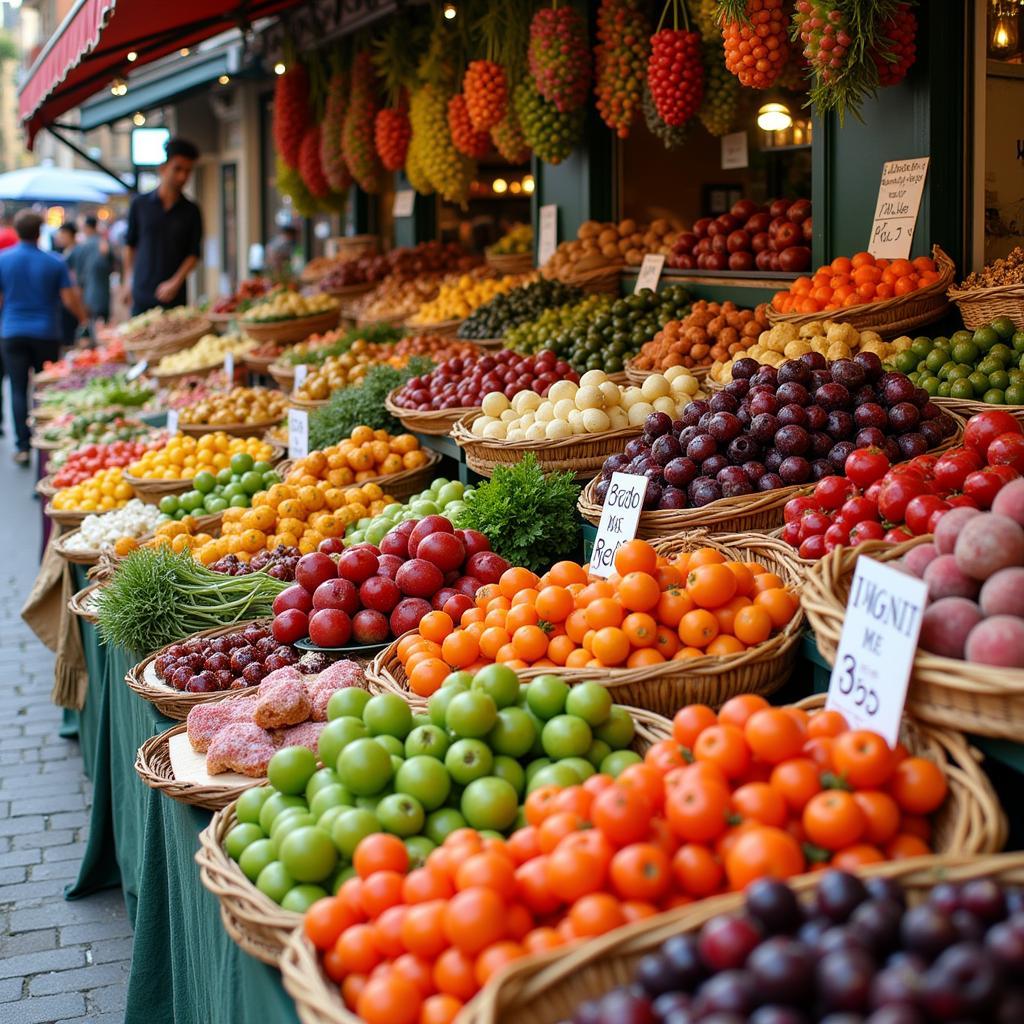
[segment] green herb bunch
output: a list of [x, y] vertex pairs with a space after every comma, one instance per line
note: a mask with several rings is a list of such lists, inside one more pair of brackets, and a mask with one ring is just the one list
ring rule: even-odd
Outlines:
[[557, 560], [576, 557], [580, 541], [580, 527], [576, 512], [579, 489], [571, 472], [544, 475], [533, 454], [529, 452], [517, 465], [496, 467], [492, 479], [479, 485], [465, 497], [465, 508], [457, 515], [457, 528], [478, 530], [486, 535], [495, 551], [514, 565], [523, 566], [541, 574]]
[[289, 352], [285, 356], [286, 361], [294, 365], [303, 364], [313, 366], [322, 365], [329, 357], [342, 355], [348, 352], [356, 341], [363, 340], [372, 344], [393, 344], [402, 338], [405, 332], [395, 327], [383, 323], [360, 328], [352, 328], [329, 345], [302, 353]]
[[327, 405], [314, 410], [309, 416], [309, 446], [311, 451], [328, 447], [349, 436], [356, 426], [365, 425], [375, 429], [385, 429], [392, 432], [401, 432], [401, 424], [385, 409], [384, 400], [387, 394], [413, 377], [428, 373], [434, 366], [432, 361], [424, 357], [413, 357], [404, 368], [399, 369], [386, 365], [373, 366], [360, 384], [338, 390], [331, 395]]
[[273, 599], [289, 585], [262, 572], [234, 577], [214, 572], [197, 563], [188, 551], [176, 553], [168, 546], [138, 548], [120, 563], [109, 582], [100, 588], [97, 600], [98, 629], [103, 643], [117, 644], [134, 654], [143, 655], [204, 630], [241, 621], [271, 615]]

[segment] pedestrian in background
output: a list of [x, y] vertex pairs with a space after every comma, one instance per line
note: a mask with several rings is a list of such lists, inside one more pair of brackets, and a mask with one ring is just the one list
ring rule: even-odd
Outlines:
[[22, 210], [13, 219], [19, 240], [18, 244], [0, 253], [0, 350], [11, 385], [12, 407], [16, 438], [15, 461], [22, 466], [29, 464], [28, 396], [30, 371], [40, 372], [44, 362], [59, 358], [61, 342], [59, 313], [65, 308], [71, 311], [78, 323], [85, 323], [86, 314], [79, 292], [73, 287], [67, 266], [60, 257], [41, 251], [38, 246], [42, 217], [31, 210]]
[[[81, 290], [81, 284], [76, 271], [76, 256], [77, 250], [75, 225], [69, 222], [64, 222], [56, 230], [54, 236], [54, 253], [59, 255], [69, 269], [72, 286]], [[64, 346], [71, 346], [75, 344], [79, 322], [69, 309], [62, 307], [60, 311], [61, 341]]]
[[88, 214], [82, 221], [81, 239], [75, 247], [70, 264], [81, 292], [89, 319], [89, 337], [95, 342], [97, 327], [110, 319], [110, 278], [113, 264], [110, 244], [99, 234], [97, 217]]

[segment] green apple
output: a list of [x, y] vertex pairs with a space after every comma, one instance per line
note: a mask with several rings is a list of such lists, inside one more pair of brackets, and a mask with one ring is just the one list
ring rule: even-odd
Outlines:
[[274, 861], [266, 866], [260, 873], [256, 881], [257, 888], [276, 903], [281, 903], [288, 891], [294, 887], [296, 881], [289, 874], [281, 861]]
[[271, 828], [270, 837], [279, 847], [285, 835], [298, 828], [316, 824], [316, 819], [308, 810], [292, 809], [287, 809], [277, 816]]
[[340, 717], [348, 716], [362, 718], [363, 711], [371, 696], [368, 691], [356, 686], [350, 686], [337, 690], [330, 698], [327, 705], [327, 721]]
[[382, 799], [377, 809], [377, 816], [384, 830], [403, 838], [415, 835], [422, 829], [425, 819], [424, 808], [416, 798], [405, 793], [396, 792]]
[[449, 703], [445, 717], [445, 724], [452, 733], [461, 738], [477, 738], [485, 736], [494, 725], [497, 719], [497, 707], [493, 699], [483, 691], [471, 690], [457, 695]]
[[501, 755], [494, 758], [493, 775], [506, 781], [515, 789], [517, 796], [521, 797], [525, 790], [526, 782], [526, 774], [519, 762], [512, 757]]
[[409, 855], [409, 864], [410, 870], [421, 867], [425, 864], [427, 858], [437, 845], [424, 835], [407, 836], [403, 841]]
[[596, 769], [585, 757], [575, 756], [561, 759], [558, 763], [568, 766], [578, 774], [581, 783], [595, 773]]
[[615, 704], [610, 710], [607, 720], [594, 730], [594, 737], [607, 743], [614, 750], [622, 750], [629, 746], [633, 739], [635, 732], [635, 726], [632, 718], [626, 708]]
[[528, 684], [527, 695], [527, 703], [531, 711], [540, 718], [546, 721], [563, 713], [570, 688], [562, 679], [554, 675], [546, 674], [537, 677]]
[[382, 831], [381, 825], [375, 813], [366, 809], [355, 808], [342, 812], [334, 822], [331, 835], [335, 845], [344, 858], [351, 860], [360, 841], [367, 836]]
[[473, 829], [493, 829], [500, 832], [509, 828], [515, 820], [518, 809], [518, 796], [512, 785], [506, 780], [493, 776], [488, 776], [471, 781], [463, 793], [460, 806], [462, 814]]
[[532, 749], [537, 735], [533, 719], [527, 711], [518, 707], [512, 706], [502, 708], [497, 715], [497, 721], [487, 736], [487, 742], [495, 753], [515, 758], [524, 756]]
[[380, 792], [391, 779], [393, 772], [390, 754], [383, 745], [371, 738], [360, 738], [348, 744], [337, 759], [337, 772], [342, 784], [351, 792], [357, 796], [371, 796]]
[[442, 761], [449, 746], [448, 738], [442, 729], [432, 724], [415, 726], [406, 739], [404, 749], [405, 756], [409, 758], [420, 756], [428, 756]]
[[225, 836], [224, 844], [225, 850], [233, 860], [238, 861], [245, 849], [251, 844], [264, 838], [263, 832], [256, 823], [249, 822], [237, 824]]
[[363, 719], [371, 735], [385, 735], [404, 740], [412, 728], [412, 713], [408, 703], [396, 694], [386, 693], [371, 697], [363, 710]]
[[542, 734], [542, 743], [546, 754], [553, 759], [581, 756], [589, 749], [593, 738], [589, 725], [582, 719], [572, 715], [565, 714], [556, 716], [546, 722]]
[[379, 734], [373, 737], [375, 741], [379, 743], [394, 757], [402, 758], [404, 755], [404, 745], [401, 739], [395, 736], [388, 734]]
[[433, 757], [425, 755], [417, 755], [406, 760], [396, 774], [395, 779], [396, 793], [413, 796], [429, 812], [441, 807], [447, 798], [451, 787], [451, 778], [447, 769], [442, 762]]
[[269, 839], [265, 838], [257, 840], [246, 846], [238, 859], [239, 867], [250, 881], [254, 882], [265, 867], [276, 860], [276, 845]]
[[514, 704], [518, 696], [519, 688], [518, 676], [513, 670], [504, 665], [496, 663], [481, 668], [473, 678], [472, 689], [480, 690], [492, 697], [498, 709], [504, 708]]
[[599, 769], [602, 762], [606, 756], [612, 752], [610, 746], [602, 740], [598, 739], [594, 739], [585, 755], [586, 758], [595, 769]]
[[[320, 790], [329, 786], [340, 784], [334, 767], [326, 767], [318, 770], [311, 778], [306, 788], [305, 795], [307, 802], [311, 802]], [[336, 761], [336, 757], [329, 762], [332, 764]], [[324, 760], [321, 755], [321, 760]]]
[[335, 822], [340, 815], [346, 811], [353, 809], [348, 805], [341, 805], [329, 807], [317, 818], [317, 826], [331, 834]]
[[368, 736], [368, 729], [361, 719], [350, 716], [343, 716], [329, 720], [320, 734], [318, 741], [318, 752], [321, 762], [327, 765], [335, 765], [341, 753], [347, 745], [357, 739]]
[[490, 748], [480, 740], [464, 739], [457, 741], [449, 747], [444, 760], [444, 765], [453, 780], [460, 785], [465, 785], [490, 773], [493, 767], [493, 754]]
[[429, 698], [427, 708], [432, 723], [439, 728], [445, 728], [447, 708], [456, 695], [469, 691], [469, 684], [459, 681], [440, 688]]
[[427, 838], [438, 845], [442, 844], [448, 835], [460, 828], [466, 827], [466, 821], [458, 809], [447, 807], [432, 812], [427, 816], [424, 826], [424, 833]]
[[530, 782], [535, 774], [541, 769], [550, 765], [553, 763], [550, 758], [543, 756], [539, 756], [530, 761], [527, 765], [525, 771], [526, 781]]
[[274, 791], [270, 786], [265, 785], [245, 790], [239, 797], [236, 804], [236, 818], [239, 823], [251, 823], [258, 824], [260, 812], [266, 800], [270, 798]]
[[276, 792], [264, 801], [259, 813], [259, 825], [266, 835], [270, 834], [271, 826], [278, 813], [289, 807], [297, 807], [304, 810], [308, 809], [305, 800], [300, 797]]
[[299, 914], [304, 914], [317, 901], [326, 897], [328, 893], [322, 886], [309, 884], [302, 884], [291, 889], [281, 901], [281, 908]]
[[559, 763], [554, 763], [543, 767], [534, 773], [527, 783], [527, 795], [535, 790], [544, 786], [552, 785], [562, 788], [578, 785], [581, 781], [578, 774], [569, 766]]
[[323, 787], [310, 803], [310, 812], [318, 821], [330, 807], [353, 806], [351, 793], [339, 784]]
[[601, 725], [608, 719], [612, 706], [612, 700], [607, 688], [595, 682], [583, 682], [571, 688], [565, 702], [565, 712], [570, 715], [574, 715], [582, 719], [593, 728]]
[[626, 768], [634, 764], [642, 763], [642, 757], [630, 750], [615, 750], [602, 761], [600, 767], [601, 772], [615, 778]]
[[268, 781], [277, 790], [288, 795], [303, 794], [308, 783], [317, 770], [317, 759], [313, 751], [303, 746], [290, 746], [277, 751], [270, 759], [267, 770]]

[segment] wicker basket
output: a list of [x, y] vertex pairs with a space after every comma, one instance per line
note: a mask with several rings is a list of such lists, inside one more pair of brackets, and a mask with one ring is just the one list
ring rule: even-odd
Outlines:
[[246, 335], [254, 339], [257, 343], [272, 342], [284, 344], [302, 341], [314, 334], [319, 334], [338, 326], [340, 318], [340, 308], [334, 308], [311, 316], [273, 321], [261, 322], [243, 319], [239, 322]]
[[64, 448], [69, 447], [69, 442], [65, 440], [50, 441], [37, 436], [33, 436], [30, 441], [30, 447], [38, 451], [56, 451]]
[[150, 376], [161, 385], [167, 386], [187, 377], [206, 375], [223, 369], [223, 360], [215, 363], [192, 369], [162, 373], [151, 371]]
[[244, 438], [261, 436], [268, 430], [279, 424], [283, 417], [259, 423], [215, 424], [185, 424], [179, 423], [179, 431], [185, 435], [196, 436], [219, 431], [234, 437]]
[[191, 346], [200, 340], [203, 336], [213, 333], [213, 324], [205, 318], [194, 327], [177, 335], [170, 336], [165, 340], [154, 342], [133, 342], [130, 336], [125, 338], [123, 344], [126, 353], [138, 359], [146, 359], [151, 361], [166, 355], [175, 353]]
[[879, 301], [851, 306], [823, 313], [778, 313], [769, 303], [766, 314], [770, 324], [791, 323], [799, 326], [827, 317], [835, 322], [848, 323], [860, 331], [872, 329], [883, 337], [895, 337], [938, 319], [949, 306], [947, 292], [954, 279], [955, 267], [952, 260], [937, 244], [932, 247], [932, 256], [938, 266], [939, 278], [933, 283], [909, 294]]
[[53, 484], [53, 473], [39, 479], [35, 485], [34, 490], [39, 496], [48, 499], [52, 498], [60, 488]]
[[532, 453], [545, 473], [572, 471], [577, 480], [588, 479], [600, 470], [606, 458], [622, 450], [626, 441], [640, 435], [642, 428], [632, 426], [597, 434], [576, 435], [556, 441], [547, 440], [512, 442], [480, 438], [471, 433], [470, 426], [479, 414], [475, 412], [466, 415], [455, 422], [449, 435], [465, 452], [466, 462], [470, 469], [485, 477], [491, 477], [496, 467], [516, 465], [527, 453]]
[[[982, 670], [968, 662], [938, 656], [919, 649], [914, 659], [907, 699], [908, 711], [921, 720], [978, 735], [1019, 741], [1024, 725], [1024, 670], [986, 666]], [[806, 573], [802, 602], [822, 655], [830, 663], [834, 660], [845, 616], [845, 608], [857, 558], [864, 554], [883, 562], [894, 561], [912, 547], [928, 539], [923, 537], [895, 545], [874, 541], [852, 548], [837, 548]]]
[[1018, 330], [1024, 330], [1024, 283], [983, 288], [969, 289], [948, 288], [947, 297], [956, 304], [966, 327], [973, 330], [987, 325], [997, 317], [1006, 316], [1010, 318]]
[[479, 415], [481, 411], [478, 407], [459, 407], [441, 410], [422, 411], [403, 408], [395, 404], [394, 398], [400, 388], [397, 388], [386, 396], [384, 404], [386, 410], [394, 417], [400, 421], [405, 429], [411, 432], [436, 436], [447, 436], [455, 422], [468, 415]]
[[67, 607], [71, 613], [94, 625], [98, 622], [96, 611], [92, 606], [92, 600], [105, 581], [96, 580], [77, 592], [69, 599]]
[[229, 324], [243, 314], [237, 311], [225, 312], [204, 311], [205, 318], [218, 327]]
[[278, 358], [270, 363], [265, 371], [283, 391], [289, 394], [293, 391], [295, 378], [295, 366], [285, 362]]
[[1017, 420], [1024, 423], [1024, 405], [995, 405], [976, 400], [934, 397], [930, 399], [938, 406], [948, 412], [952, 412], [967, 419], [979, 413], [999, 410], [1008, 412]]
[[355, 284], [328, 289], [320, 288], [319, 290], [322, 294], [326, 294], [338, 299], [342, 304], [346, 301], [350, 301], [372, 290], [376, 287], [378, 282], [364, 282]]
[[[740, 892], [706, 899], [631, 925], [565, 951], [559, 950], [526, 959], [501, 972], [467, 1007], [459, 1019], [460, 1024], [550, 1024], [571, 1019], [581, 1003], [621, 985], [630, 985], [636, 964], [643, 955], [657, 951], [665, 940], [678, 934], [696, 932], [715, 915], [740, 911], [744, 898]], [[923, 857], [877, 864], [860, 870], [863, 876], [893, 878], [906, 888], [914, 900], [939, 883], [991, 877], [1015, 886], [1024, 882], [1024, 853], [977, 857], [961, 856]], [[789, 881], [792, 886], [804, 894], [815, 889], [821, 877], [814, 872]], [[323, 1021], [350, 1024], [358, 1018], [334, 1016], [302, 1016], [303, 1024]], [[289, 960], [295, 960], [293, 948], [300, 940], [298, 936], [289, 945]], [[312, 980], [307, 969], [301, 973], [307, 984]]]
[[309, 412], [314, 411], [325, 406], [329, 403], [330, 399], [303, 399], [291, 396], [289, 398], [289, 407]]
[[411, 335], [434, 336], [448, 336], [455, 337], [459, 326], [463, 323], [463, 318], [452, 319], [425, 324], [412, 323], [411, 318], [406, 320], [403, 326]]
[[609, 266], [602, 266], [589, 270], [557, 275], [547, 274], [543, 276], [554, 277], [565, 285], [576, 287], [588, 294], [608, 294], [619, 295], [621, 288], [621, 275], [625, 268], [625, 263], [619, 263]]
[[55, 509], [51, 500], [44, 506], [44, 514], [54, 523], [64, 527], [79, 527], [86, 517], [90, 515], [96, 514], [96, 511], [81, 511], [59, 510]]
[[101, 557], [101, 552], [96, 550], [83, 551], [74, 549], [68, 545], [68, 541], [78, 536], [80, 531], [76, 529], [63, 533], [53, 541], [53, 548], [59, 556], [69, 563], [83, 565], [95, 565]]
[[[378, 476], [361, 482], [360, 486], [367, 483], [374, 483], [380, 486], [384, 492], [401, 501], [425, 489], [429, 484], [433, 471], [441, 459], [441, 455], [431, 450], [425, 450], [427, 461], [424, 466], [384, 476]], [[284, 481], [296, 463], [292, 460], [286, 460], [275, 468]]]
[[[695, 702], [717, 707], [738, 693], [772, 694], [787, 681], [795, 662], [804, 616], [799, 610], [784, 629], [763, 643], [739, 653], [722, 656], [712, 655], [636, 668], [583, 668], [545, 667], [519, 670], [520, 678], [529, 679], [545, 673], [555, 673], [569, 682], [596, 681], [607, 688], [616, 702], [671, 718], [682, 705]], [[758, 561], [781, 576], [793, 592], [799, 592], [801, 573], [790, 557], [791, 549], [780, 541], [760, 535], [723, 535], [715, 534], [665, 541], [656, 545], [661, 553], [671, 555], [702, 546], [714, 547], [737, 561]], [[398, 655], [399, 638], [374, 659], [367, 674], [374, 688], [399, 695], [415, 704], [423, 700], [410, 694], [406, 674]]]
[[485, 250], [485, 260], [488, 267], [503, 275], [513, 275], [526, 274], [533, 270], [533, 256], [532, 252], [518, 253], [493, 253]]
[[216, 784], [203, 784], [175, 778], [171, 762], [169, 742], [171, 737], [186, 733], [187, 726], [183, 723], [148, 738], [138, 750], [134, 767], [137, 774], [146, 785], [179, 802], [212, 811], [220, 810], [234, 801], [246, 790], [265, 783], [266, 779], [258, 778], [249, 779], [244, 783]]
[[255, 374], [268, 375], [270, 371], [270, 367], [282, 358], [280, 354], [273, 356], [260, 356], [249, 354], [242, 356], [242, 360], [248, 370]]

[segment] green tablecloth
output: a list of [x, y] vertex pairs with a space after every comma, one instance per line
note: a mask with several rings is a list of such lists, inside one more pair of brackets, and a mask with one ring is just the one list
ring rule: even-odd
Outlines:
[[89, 839], [77, 882], [69, 889], [68, 898], [79, 897], [121, 883], [135, 934], [125, 1022], [132, 1024], [244, 1024], [255, 1021], [292, 1024], [298, 1020], [291, 1000], [283, 990], [278, 973], [244, 954], [222, 930], [218, 901], [201, 886], [194, 857], [198, 833], [210, 822], [210, 813], [178, 803], [145, 786], [133, 770], [137, 749], [147, 738], [174, 725], [124, 685], [124, 675], [135, 661], [124, 650], [101, 647], [83, 622], [83, 635], [90, 672], [87, 702], [80, 715], [83, 755], [88, 747], [94, 790]]

